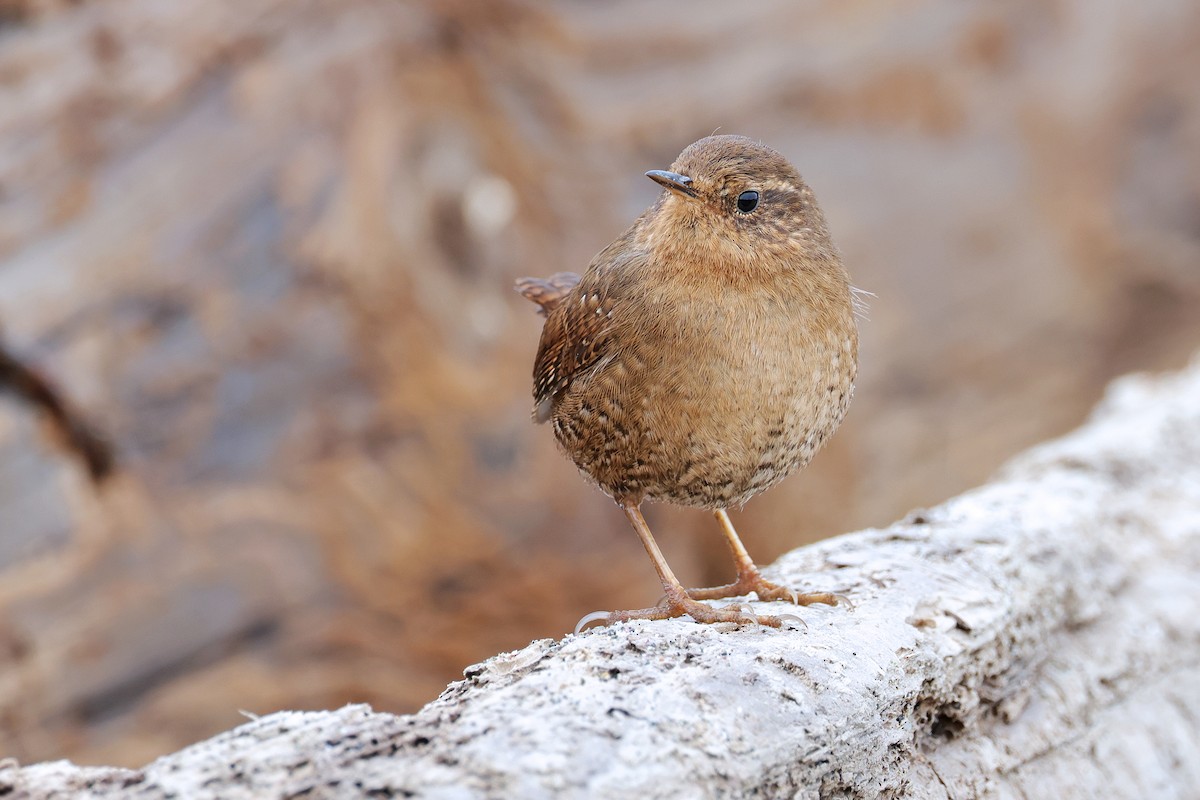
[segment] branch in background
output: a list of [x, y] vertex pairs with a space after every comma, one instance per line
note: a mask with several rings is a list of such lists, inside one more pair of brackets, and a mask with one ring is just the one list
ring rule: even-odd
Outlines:
[[112, 474], [116, 465], [114, 451], [110, 442], [69, 403], [47, 378], [16, 356], [0, 341], [0, 390], [9, 392], [45, 415], [69, 451], [82, 461], [93, 481], [99, 483]]

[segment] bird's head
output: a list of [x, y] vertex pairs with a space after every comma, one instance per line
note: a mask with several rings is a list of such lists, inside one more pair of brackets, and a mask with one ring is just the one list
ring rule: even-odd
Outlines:
[[823, 216], [812, 193], [793, 166], [775, 150], [744, 136], [721, 135], [704, 138], [686, 148], [668, 170], [651, 170], [645, 175], [667, 189], [648, 213], [647, 226], [652, 246], [666, 247], [693, 258], [704, 258], [705, 254], [733, 264], [782, 260], [787, 263], [823, 262], [837, 259]]

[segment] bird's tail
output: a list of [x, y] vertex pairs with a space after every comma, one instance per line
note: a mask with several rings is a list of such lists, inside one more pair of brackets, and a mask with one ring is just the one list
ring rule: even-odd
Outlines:
[[556, 307], [567, 293], [579, 283], [580, 278], [579, 274], [568, 272], [559, 272], [546, 279], [541, 279], [529, 277], [521, 278], [516, 281], [515, 289], [526, 298], [540, 306], [540, 313], [546, 315]]

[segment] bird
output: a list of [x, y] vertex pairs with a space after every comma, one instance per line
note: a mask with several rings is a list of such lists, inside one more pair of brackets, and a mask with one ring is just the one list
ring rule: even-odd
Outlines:
[[[741, 135], [712, 135], [687, 146], [669, 168], [644, 173], [664, 190], [624, 233], [594, 257], [583, 273], [561, 272], [547, 279], [520, 278], [515, 289], [538, 306], [545, 318], [533, 370], [534, 421], [550, 424], [560, 449], [621, 508], [648, 553], [666, 594], [655, 607], [591, 614], [579, 623], [666, 619], [687, 616], [700, 623], [736, 622], [780, 627], [790, 615], [756, 615], [740, 604], [714, 606], [702, 601], [756, 595], [760, 601], [837, 605], [845, 597], [827, 592], [799, 592], [766, 580], [742, 543], [727, 513], [806, 466], [843, 420], [852, 398], [858, 363], [857, 317], [861, 304], [811, 189], [785, 157], [770, 147]], [[703, 509], [715, 515], [734, 561], [736, 579], [728, 585], [687, 590], [668, 565], [640, 509], [647, 500]]]

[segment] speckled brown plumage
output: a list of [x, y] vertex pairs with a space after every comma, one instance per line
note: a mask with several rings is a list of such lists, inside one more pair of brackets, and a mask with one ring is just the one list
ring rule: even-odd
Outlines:
[[[622, 506], [647, 547], [667, 591], [665, 606], [607, 615], [609, 620], [690, 615], [704, 622], [746, 618], [741, 609], [714, 609], [695, 600], [755, 592], [763, 599], [792, 599], [800, 603], [836, 601], [832, 595], [799, 595], [764, 581], [742, 547], [723, 509], [740, 505], [804, 466], [840, 424], [851, 398], [858, 360], [854, 293], [813, 194], [791, 165], [774, 150], [741, 136], [712, 136], [687, 147], [669, 170], [646, 173], [667, 189], [625, 233], [596, 256], [581, 276], [562, 272], [547, 280], [521, 279], [517, 289], [541, 306], [546, 318], [534, 368], [535, 420], [550, 421], [559, 444], [576, 465]], [[727, 587], [685, 593], [662, 558], [637, 507], [647, 499], [712, 510], [720, 519], [738, 567], [738, 581]], [[778, 617], [760, 617], [758, 621], [778, 626]]]

